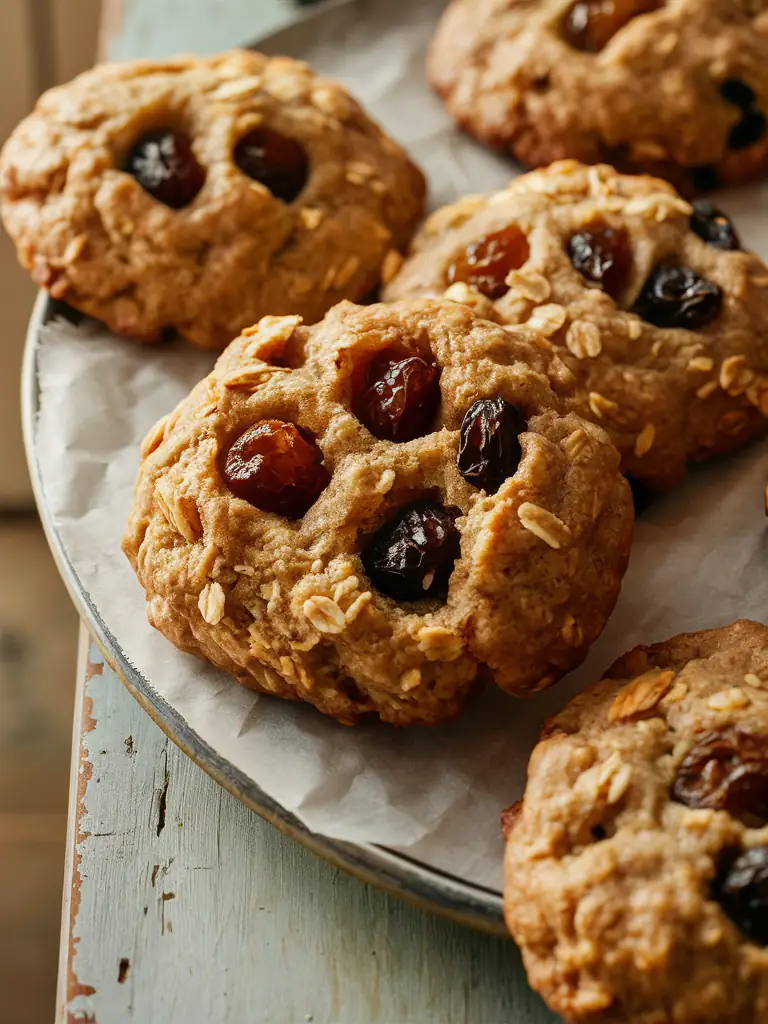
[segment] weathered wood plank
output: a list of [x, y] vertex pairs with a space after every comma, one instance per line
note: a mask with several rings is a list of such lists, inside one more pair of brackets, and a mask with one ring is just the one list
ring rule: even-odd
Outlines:
[[338, 1024], [391, 1024], [395, 1022], [497, 1024], [539, 1024], [554, 1020], [524, 983], [517, 953], [511, 943], [474, 933], [410, 907], [338, 871], [283, 836], [215, 784], [164, 736], [92, 650], [83, 678], [74, 789], [76, 815], [69, 866], [58, 1023], [91, 1019], [103, 1024], [150, 1020], [157, 1024], [233, 1021], [291, 1024], [305, 1020]]
[[208, 53], [247, 43], [287, 24], [296, 16], [297, 7], [289, 0], [204, 0], [192, 3], [187, 0], [105, 0], [103, 50], [113, 61], [141, 57], [164, 57], [174, 53], [195, 52]]

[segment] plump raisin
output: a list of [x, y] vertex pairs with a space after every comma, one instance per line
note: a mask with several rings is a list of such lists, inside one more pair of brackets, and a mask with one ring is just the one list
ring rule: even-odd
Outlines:
[[457, 465], [462, 476], [475, 486], [494, 494], [506, 479], [515, 474], [522, 456], [519, 434], [527, 430], [526, 420], [519, 410], [501, 397], [481, 399], [475, 402], [465, 414], [461, 427]]
[[728, 811], [733, 816], [762, 824], [768, 823], [768, 745], [763, 737], [757, 737], [735, 726], [703, 735], [691, 749], [681, 763], [672, 786], [672, 795], [675, 800], [691, 808], [709, 808]]
[[732, 150], [740, 150], [748, 148], [760, 141], [765, 134], [768, 123], [765, 116], [761, 111], [755, 109], [746, 112], [740, 121], [731, 128], [728, 138], [728, 148]]
[[246, 174], [266, 187], [277, 198], [290, 204], [301, 192], [306, 184], [309, 173], [309, 159], [304, 149], [296, 140], [284, 136], [266, 127], [257, 127], [239, 140], [234, 151], [235, 164]]
[[361, 557], [366, 571], [373, 585], [384, 594], [398, 601], [413, 601], [427, 597], [444, 597], [447, 592], [449, 579], [456, 560], [460, 554], [460, 534], [454, 523], [461, 513], [459, 509], [428, 500], [422, 500], [403, 508], [376, 533]]
[[189, 138], [182, 133], [165, 129], [158, 129], [145, 134], [134, 144], [125, 161], [124, 170], [133, 176], [153, 198], [175, 210], [190, 205], [205, 183], [205, 172], [194, 155]]
[[718, 286], [687, 267], [675, 265], [660, 264], [656, 266], [645, 283], [633, 307], [634, 312], [648, 322], [659, 327], [697, 329], [709, 323], [719, 315], [722, 304], [722, 292]]
[[701, 200], [693, 203], [693, 211], [690, 222], [692, 231], [709, 244], [716, 248], [726, 251], [739, 250], [741, 245], [738, 234], [728, 217], [711, 202]]
[[599, 52], [620, 29], [635, 16], [657, 9], [661, 0], [574, 0], [566, 11], [562, 24], [562, 33], [566, 41], [576, 49], [591, 52]]
[[226, 457], [224, 475], [228, 486], [234, 494], [258, 508], [291, 519], [299, 519], [311, 507], [330, 481], [330, 474], [323, 464], [323, 455], [311, 432], [292, 423], [275, 420], [264, 420], [247, 429], [232, 445]]
[[518, 269], [529, 259], [530, 250], [525, 233], [514, 224], [482, 237], [469, 245], [456, 259], [448, 270], [448, 283], [462, 282], [467, 283], [492, 300], [500, 299], [509, 289], [505, 279], [511, 271]]
[[632, 263], [632, 254], [627, 233], [623, 228], [614, 228], [604, 224], [593, 224], [574, 234], [568, 241], [568, 253], [573, 266], [586, 280], [599, 285], [616, 301], [626, 287]]
[[720, 91], [721, 95], [725, 101], [745, 111], [751, 108], [755, 102], [757, 98], [756, 94], [752, 88], [742, 80], [734, 77], [724, 79], [720, 86]]
[[416, 355], [404, 356], [390, 349], [377, 355], [369, 364], [365, 386], [354, 401], [354, 412], [376, 438], [402, 443], [428, 433], [434, 420], [440, 400], [439, 378], [441, 373], [438, 367]]
[[768, 846], [756, 846], [738, 856], [718, 877], [713, 887], [713, 894], [730, 918], [749, 939], [763, 946], [768, 945]]

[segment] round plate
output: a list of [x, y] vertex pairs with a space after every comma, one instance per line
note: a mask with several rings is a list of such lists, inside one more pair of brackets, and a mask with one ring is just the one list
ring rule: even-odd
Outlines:
[[[501, 893], [448, 875], [394, 851], [371, 844], [349, 844], [312, 833], [236, 767], [223, 758], [188, 725], [180, 714], [154, 691], [147, 679], [130, 664], [108, 624], [104, 621], [74, 569], [45, 498], [41, 469], [35, 442], [35, 425], [41, 403], [37, 367], [38, 342], [41, 328], [56, 316], [74, 317], [71, 309], [41, 293], [34, 307], [27, 337], [22, 377], [22, 410], [25, 447], [38, 510], [56, 563], [81, 617], [87, 624], [108, 664], [161, 729], [217, 782], [276, 827], [328, 861], [379, 888], [466, 925], [500, 935], [506, 934], [503, 922]], [[347, 3], [342, 0], [326, 7], [256, 45], [260, 50], [301, 58], [320, 27], [334, 21], [342, 28]], [[365, 18], [367, 10], [381, 18], [383, 9], [392, 7], [377, 0], [358, 0], [355, 13]], [[429, 6], [435, 10], [440, 6], [433, 2]]]

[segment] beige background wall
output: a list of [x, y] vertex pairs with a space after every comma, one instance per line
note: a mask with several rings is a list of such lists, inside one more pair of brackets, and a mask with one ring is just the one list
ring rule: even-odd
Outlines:
[[[55, 82], [65, 80], [93, 63], [98, 29], [99, 0], [0, 0], [0, 142], [4, 141], [14, 126], [31, 108], [38, 93]], [[31, 505], [31, 493], [24, 462], [19, 421], [19, 370], [26, 327], [35, 291], [27, 276], [17, 265], [11, 243], [0, 230], [0, 509]]]

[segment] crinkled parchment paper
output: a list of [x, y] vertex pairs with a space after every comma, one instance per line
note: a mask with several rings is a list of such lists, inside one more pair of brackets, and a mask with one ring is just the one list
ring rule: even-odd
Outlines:
[[[59, 320], [42, 330], [38, 355], [41, 406], [35, 438], [46, 502], [78, 578], [131, 662], [206, 741], [312, 829], [339, 839], [384, 843], [471, 882], [499, 887], [501, 852], [499, 812], [522, 794], [526, 761], [541, 722], [586, 682], [598, 677], [614, 658], [636, 643], [658, 641], [680, 631], [725, 624], [741, 616], [768, 618], [768, 537], [762, 497], [768, 471], [768, 441], [695, 472], [685, 485], [655, 502], [638, 523], [631, 564], [617, 610], [584, 667], [551, 692], [520, 703], [490, 688], [455, 722], [436, 728], [399, 730], [373, 723], [349, 730], [305, 707], [254, 695], [217, 670], [178, 652], [146, 623], [143, 593], [120, 550], [143, 434], [211, 368], [214, 357], [181, 345], [143, 347], [109, 335], [93, 323], [76, 327]], [[431, 178], [433, 205], [503, 185], [514, 169], [454, 130], [423, 78], [424, 49], [442, 4], [433, 0], [367, 0], [327, 15], [323, 22], [290, 30], [276, 44], [312, 62], [322, 72], [340, 78], [412, 152]], [[768, 189], [755, 188], [723, 197], [747, 244], [768, 256]]]

